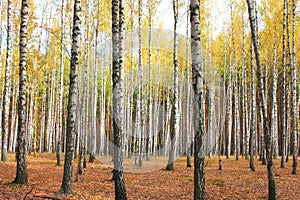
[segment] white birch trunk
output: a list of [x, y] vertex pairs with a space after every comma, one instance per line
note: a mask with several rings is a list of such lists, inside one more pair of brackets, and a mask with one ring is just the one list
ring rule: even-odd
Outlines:
[[72, 193], [72, 185], [73, 181], [72, 179], [73, 173], [74, 151], [75, 124], [76, 118], [77, 96], [77, 90], [78, 84], [77, 86], [78, 66], [79, 57], [80, 39], [80, 34], [81, 22], [80, 18], [81, 8], [81, 0], [75, 0], [74, 5], [73, 27], [72, 34], [71, 62], [70, 67], [70, 85], [69, 90], [68, 113], [67, 121], [66, 144], [66, 150], [65, 155], [64, 170], [62, 183], [61, 188], [61, 193], [68, 194]]
[[44, 78], [43, 90], [42, 97], [42, 102], [41, 104], [42, 108], [41, 119], [40, 136], [40, 144], [39, 153], [41, 153], [46, 150], [45, 147], [45, 134], [46, 116], [46, 105], [47, 87], [46, 89], [47, 81], [47, 77], [46, 73], [47, 65], [45, 65]]
[[56, 155], [57, 161], [56, 165], [60, 166], [61, 164], [62, 139], [63, 125], [63, 103], [64, 83], [64, 55], [65, 57], [64, 50], [64, 20], [65, 16], [64, 12], [65, 6], [64, 0], [62, 0], [61, 9], [61, 32], [60, 61], [60, 70], [59, 81], [58, 104], [58, 118], [57, 137], [57, 142]]
[[[13, 142], [17, 132], [15, 128], [16, 117], [17, 103], [17, 91], [16, 93], [18, 82], [16, 78], [15, 77], [14, 84], [12, 92], [12, 96], [11, 117], [10, 132], [10, 136], [8, 145], [8, 149], [10, 152], [14, 151], [15, 147], [13, 146]], [[15, 75], [15, 71], [14, 69], [14, 73]], [[15, 66], [16, 68], [16, 63]]]
[[178, 0], [173, 0], [174, 25], [174, 42], [173, 63], [173, 101], [171, 105], [172, 105], [172, 117], [169, 117], [173, 120], [170, 123], [170, 127], [171, 131], [170, 134], [171, 144], [169, 154], [169, 159], [168, 164], [166, 170], [171, 171], [175, 170], [174, 169], [174, 165], [176, 154], [177, 142], [179, 135], [179, 124], [180, 120], [179, 111], [179, 97], [178, 74], [179, 67], [178, 64], [178, 35], [177, 31], [178, 27]]
[[278, 126], [277, 121], [278, 123], [277, 112], [277, 97], [276, 99], [277, 91], [277, 80], [278, 76], [277, 63], [277, 48], [276, 39], [275, 37], [274, 46], [274, 54], [272, 72], [273, 83], [272, 86], [272, 105], [271, 110], [272, 108], [271, 121], [271, 134], [273, 139], [272, 144], [273, 142], [273, 150], [274, 158], [276, 159], [278, 156]]
[[296, 50], [295, 48], [296, 32], [295, 28], [296, 24], [296, 4], [295, 0], [292, 0], [293, 7], [292, 14], [292, 63], [292, 131], [293, 129], [292, 138], [292, 145], [293, 163], [292, 174], [296, 174], [297, 167], [298, 163], [298, 144], [297, 140], [298, 128], [298, 122], [297, 120], [299, 116], [297, 117], [297, 104], [296, 100], [297, 80], [296, 60]]
[[53, 125], [53, 120], [52, 122], [54, 103], [54, 97], [55, 79], [55, 75], [56, 73], [54, 69], [53, 68], [51, 77], [50, 92], [49, 90], [50, 94], [48, 100], [48, 109], [47, 126], [47, 150], [48, 152], [52, 152], [52, 139], [53, 129], [52, 131]]
[[10, 102], [11, 83], [11, 79], [12, 57], [12, 19], [11, 21], [12, 13], [12, 2], [11, 0], [7, 0], [7, 45], [6, 60], [5, 71], [4, 88], [3, 97], [2, 124], [2, 144], [1, 161], [7, 161], [8, 159], [8, 145], [9, 125]]
[[20, 49], [19, 51], [20, 55], [19, 71], [19, 84], [18, 107], [18, 136], [16, 148], [16, 158], [17, 162], [16, 173], [16, 177], [13, 183], [20, 184], [24, 184], [28, 182], [27, 170], [26, 161], [26, 137], [25, 139], [26, 131], [26, 87], [27, 77], [26, 73], [27, 69], [26, 65], [27, 61], [27, 54], [26, 50], [27, 42], [27, 35], [28, 15], [29, 11], [28, 4], [28, 0], [22, 0], [21, 12], [20, 35], [20, 41], [19, 45]]
[[231, 55], [230, 57], [230, 62], [228, 68], [228, 76], [227, 93], [227, 116], [226, 133], [226, 158], [228, 159], [230, 158], [231, 148], [231, 139], [232, 121], [232, 97], [231, 76]]
[[204, 122], [204, 111], [203, 104], [204, 100], [203, 95], [203, 67], [201, 62], [200, 31], [200, 24], [199, 20], [200, 16], [200, 8], [199, 1], [195, 0], [191, 0], [190, 5], [191, 35], [192, 69], [193, 74], [192, 77], [192, 82], [194, 94], [194, 131], [194, 193], [194, 200], [204, 200], [206, 195], [205, 194], [205, 164], [204, 139], [205, 133]]
[[144, 147], [143, 141], [143, 137], [142, 132], [143, 134], [144, 125], [143, 116], [144, 110], [143, 88], [142, 86], [143, 82], [143, 78], [142, 59], [142, 0], [138, 0], [138, 8], [139, 12], [138, 17], [138, 46], [139, 44], [138, 53], [138, 88], [137, 107], [136, 111], [137, 113], [136, 123], [137, 133], [137, 137], [139, 141], [139, 159], [138, 166], [142, 168], [142, 161], [143, 145]]

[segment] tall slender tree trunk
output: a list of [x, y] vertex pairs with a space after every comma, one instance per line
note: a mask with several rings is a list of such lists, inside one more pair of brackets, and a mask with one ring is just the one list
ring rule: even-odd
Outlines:
[[247, 73], [246, 66], [247, 68], [246, 58], [245, 39], [245, 25], [244, 16], [242, 16], [242, 30], [243, 28], [242, 35], [243, 33], [242, 48], [243, 68], [242, 77], [243, 75], [242, 82], [242, 96], [241, 100], [242, 104], [242, 141], [242, 155], [245, 156], [245, 159], [248, 159], [249, 145], [249, 117], [248, 110], [248, 97], [247, 82], [246, 77], [247, 79]]
[[142, 163], [143, 143], [143, 106], [143, 99], [143, 85], [142, 87], [143, 82], [143, 78], [142, 59], [142, 0], [138, 0], [138, 8], [139, 12], [138, 17], [138, 47], [139, 45], [138, 52], [138, 90], [137, 103], [137, 107], [136, 111], [137, 115], [136, 119], [137, 139], [139, 140], [138, 145], [138, 166], [142, 168]]
[[185, 112], [185, 125], [186, 143], [187, 151], [186, 149], [187, 159], [187, 167], [191, 168], [191, 131], [189, 127], [190, 121], [191, 120], [189, 116], [190, 116], [190, 91], [190, 80], [189, 63], [190, 65], [189, 58], [189, 46], [190, 48], [189, 41], [189, 21], [190, 19], [189, 0], [187, 2], [186, 9], [187, 7], [187, 16], [186, 38], [186, 61], [185, 59], [186, 64], [185, 75], [186, 83], [185, 90], [186, 94], [185, 99], [185, 107], [186, 105]]
[[169, 157], [168, 164], [165, 170], [172, 171], [174, 170], [175, 153], [176, 155], [177, 138], [179, 134], [179, 115], [178, 111], [179, 107], [178, 96], [179, 98], [178, 91], [178, 40], [177, 28], [178, 24], [178, 0], [173, 0], [174, 23], [174, 43], [173, 62], [174, 68], [173, 75], [173, 79], [174, 83], [173, 87], [173, 92], [172, 113], [172, 121], [171, 126], [172, 124], [171, 133], [171, 147], [169, 153]]
[[232, 73], [231, 69], [232, 61], [232, 55], [230, 55], [230, 62], [228, 68], [228, 76], [227, 93], [227, 116], [226, 133], [226, 152], [225, 150], [226, 155], [226, 159], [228, 159], [230, 158], [231, 150], [231, 142], [232, 124], [232, 81]]
[[[236, 48], [235, 39], [234, 28], [235, 25], [233, 21], [233, 3], [231, 0], [230, 4], [231, 16], [231, 31], [232, 49], [233, 63], [234, 73], [232, 74], [233, 84], [233, 94], [234, 92], [233, 98], [233, 102], [234, 118], [233, 122], [234, 128], [233, 133], [234, 131], [233, 144], [233, 152], [236, 158], [236, 160], [238, 160], [239, 150], [238, 140], [239, 136], [239, 117], [238, 98], [239, 94], [238, 93], [238, 78], [237, 61]], [[231, 64], [230, 67], [232, 66]], [[230, 156], [230, 151], [229, 154]]]
[[[85, 102], [86, 104], [85, 97], [85, 91], [86, 87], [85, 84], [87, 80], [86, 71], [86, 56], [83, 58], [85, 59], [84, 64], [80, 69], [79, 74], [80, 74], [80, 78], [78, 82], [78, 102], [79, 107], [77, 111], [77, 129], [78, 153], [77, 174], [77, 176], [82, 174], [83, 168], [84, 147], [84, 141], [85, 127], [86, 109]], [[87, 48], [85, 45], [85, 51], [84, 55], [88, 54], [87, 53]], [[78, 181], [78, 177], [76, 177], [77, 182]]]
[[[250, 60], [251, 70], [251, 123], [250, 136], [249, 145], [250, 163], [250, 167], [251, 171], [255, 171], [254, 157], [255, 151], [255, 138], [256, 134], [257, 120], [256, 115], [257, 117], [256, 110], [256, 86], [255, 73], [254, 56], [253, 47], [253, 43], [251, 40], [250, 47], [250, 52], [251, 56]], [[248, 143], [248, 140], [245, 142]]]
[[11, 78], [12, 58], [12, 19], [11, 21], [12, 13], [12, 2], [11, 0], [7, 0], [7, 46], [6, 59], [5, 74], [4, 85], [3, 100], [2, 121], [2, 145], [1, 160], [3, 161], [7, 161], [8, 159], [8, 145], [9, 125], [10, 102], [11, 82]]
[[288, 60], [286, 67], [287, 68], [286, 73], [286, 90], [285, 88], [286, 94], [286, 123], [285, 121], [286, 127], [286, 132], [285, 130], [286, 138], [286, 157], [285, 161], [288, 162], [291, 148], [290, 147], [291, 142], [290, 138], [291, 132], [291, 106], [291, 80], [292, 82], [291, 75], [291, 69], [292, 57], [290, 41], [290, 2], [291, 1], [287, 0], [287, 5], [286, 10], [287, 8], [286, 23], [287, 21], [286, 27], [287, 43], [286, 50], [287, 62]]
[[204, 140], [205, 133], [204, 126], [204, 119], [203, 100], [204, 102], [203, 93], [203, 85], [201, 57], [200, 46], [200, 24], [199, 20], [200, 16], [200, 6], [198, 0], [190, 0], [190, 10], [191, 32], [191, 40], [192, 62], [192, 82], [194, 94], [194, 148], [194, 200], [205, 200], [205, 163]]
[[86, 159], [87, 151], [87, 141], [89, 126], [89, 108], [88, 110], [89, 104], [89, 69], [90, 63], [89, 65], [90, 55], [89, 57], [90, 51], [90, 21], [89, 23], [90, 18], [89, 3], [90, 2], [86, 1], [85, 6], [86, 11], [85, 14], [86, 37], [85, 38], [85, 48], [86, 54], [85, 52], [84, 72], [84, 79], [83, 98], [83, 102], [82, 106], [84, 107], [84, 112], [82, 112], [83, 116], [83, 142], [83, 168], [87, 167]]
[[20, 52], [19, 75], [19, 84], [18, 107], [18, 136], [16, 148], [16, 158], [17, 162], [16, 175], [14, 182], [18, 184], [23, 184], [27, 183], [28, 179], [26, 163], [26, 146], [25, 148], [26, 142], [26, 85], [27, 77], [26, 73], [27, 69], [27, 54], [26, 50], [27, 42], [27, 35], [28, 13], [29, 13], [28, 2], [27, 0], [22, 0], [21, 13], [20, 36]]
[[271, 139], [269, 131], [269, 126], [267, 112], [267, 107], [263, 82], [262, 73], [262, 69], [261, 65], [259, 48], [258, 43], [258, 35], [256, 27], [257, 25], [255, 21], [255, 17], [254, 12], [254, 2], [251, 0], [247, 0], [249, 18], [250, 22], [251, 29], [251, 33], [254, 49], [256, 59], [257, 69], [258, 83], [259, 89], [259, 93], [261, 100], [261, 106], [263, 117], [263, 126], [264, 138], [266, 153], [267, 162], [268, 180], [268, 200], [272, 200], [276, 199], [276, 189], [274, 177], [273, 165], [272, 154], [271, 143]]
[[[1, 93], [0, 110], [0, 152], [2, 152], [2, 129], [3, 131], [2, 126], [3, 126], [2, 123], [3, 106], [3, 102], [4, 84], [1, 89]], [[3, 10], [4, 10], [3, 8], [0, 12], [0, 27], [2, 27], [2, 18]], [[2, 42], [0, 42], [0, 58], [2, 58]], [[0, 41], [2, 41], [2, 28], [0, 28]], [[2, 9], [3, 5], [3, 1], [5, 0], [0, 0], [0, 6]], [[2, 63], [0, 63], [2, 69]]]
[[208, 134], [207, 132], [208, 138], [207, 151], [209, 158], [211, 158], [213, 151], [213, 138], [214, 130], [213, 132], [214, 126], [213, 128], [214, 121], [213, 123], [214, 117], [214, 97], [215, 89], [213, 83], [214, 83], [213, 66], [211, 54], [211, 47], [210, 49], [211, 38], [209, 34], [208, 39], [208, 46], [209, 72], [209, 79], [208, 77], [209, 84], [208, 99]]
[[148, 81], [149, 79], [148, 86], [149, 98], [148, 111], [149, 119], [148, 128], [147, 142], [146, 151], [147, 155], [146, 155], [148, 162], [150, 159], [151, 144], [153, 139], [153, 105], [152, 101], [153, 101], [152, 97], [153, 93], [152, 81], [152, 2], [151, 0], [148, 2], [149, 20], [149, 27], [148, 34], [149, 32], [148, 49], [148, 62], [149, 72], [149, 76]]
[[[8, 149], [10, 151], [15, 151], [14, 140], [15, 139], [17, 134], [17, 129], [16, 131], [15, 127], [17, 116], [17, 92], [18, 94], [17, 90], [18, 82], [16, 78], [14, 78], [14, 85], [12, 91], [12, 95], [11, 112], [11, 117], [10, 132], [10, 136], [9, 140]], [[14, 73], [15, 75], [16, 63], [15, 65]]]
[[98, 93], [97, 89], [98, 77], [97, 73], [98, 59], [98, 54], [97, 50], [98, 46], [98, 38], [99, 30], [98, 32], [100, 13], [100, 0], [98, 0], [97, 8], [98, 12], [96, 15], [97, 16], [98, 15], [96, 23], [95, 31], [96, 31], [95, 35], [94, 50], [95, 51], [94, 54], [95, 55], [94, 59], [93, 72], [94, 76], [93, 83], [93, 94], [92, 99], [93, 97], [92, 104], [92, 125], [91, 142], [91, 146], [89, 162], [94, 162], [95, 158], [96, 147], [97, 139], [96, 141], [97, 129], [97, 101]]
[[63, 115], [63, 101], [64, 83], [64, 79], [63, 81], [64, 75], [64, 29], [64, 17], [65, 19], [64, 9], [65, 7], [64, 0], [62, 0], [61, 9], [61, 33], [60, 60], [60, 68], [59, 83], [58, 110], [58, 119], [57, 136], [57, 140], [56, 157], [57, 161], [56, 165], [60, 166], [61, 164], [61, 157], [62, 141], [61, 141], [63, 129], [63, 123], [62, 119]]
[[292, 108], [292, 147], [293, 161], [292, 174], [296, 174], [297, 167], [298, 163], [298, 144], [297, 140], [298, 140], [297, 136], [298, 132], [297, 109], [296, 95], [297, 87], [297, 79], [296, 62], [296, 58], [295, 41], [296, 33], [295, 28], [296, 24], [296, 18], [295, 14], [296, 6], [296, 1], [292, 0], [292, 61], [291, 65], [292, 81]]
[[284, 3], [283, 14], [283, 22], [282, 41], [282, 50], [283, 48], [282, 55], [282, 64], [283, 72], [281, 84], [281, 88], [282, 92], [281, 97], [281, 168], [284, 168], [284, 161], [286, 145], [285, 146], [285, 142], [286, 120], [286, 40], [285, 42], [286, 36], [286, 27], [287, 21], [286, 23], [287, 7], [287, 1], [285, 0], [282, 2]]
[[68, 115], [67, 121], [66, 144], [66, 150], [65, 155], [64, 170], [62, 183], [61, 188], [61, 193], [68, 194], [72, 193], [72, 185], [74, 154], [74, 148], [75, 126], [76, 119], [77, 97], [77, 87], [78, 65], [79, 60], [80, 40], [80, 33], [81, 21], [80, 17], [81, 9], [81, 0], [75, 0], [74, 5], [73, 27], [72, 34], [71, 62], [70, 69], [70, 85], [69, 92]]
[[45, 145], [46, 143], [45, 129], [46, 121], [46, 107], [47, 89], [47, 70], [47, 65], [45, 65], [44, 74], [43, 92], [42, 93], [42, 102], [41, 104], [42, 108], [41, 119], [40, 136], [40, 147], [39, 152], [41, 153], [45, 151], [47, 145]]
[[102, 86], [102, 90], [101, 99], [102, 97], [101, 105], [101, 109], [100, 114], [101, 112], [100, 125], [100, 140], [102, 137], [102, 140], [100, 142], [100, 154], [104, 154], [104, 150], [105, 138], [109, 138], [110, 137], [106, 136], [106, 128], [105, 124], [106, 114], [106, 106], [105, 108], [106, 102], [106, 70], [103, 64], [103, 71]]
[[[2, 9], [0, 12], [0, 27], [2, 27], [2, 22], [3, 24], [2, 17], [4, 9]], [[0, 56], [2, 59], [2, 42], [0, 42]], [[2, 36], [3, 38], [2, 33], [2, 28], [0, 28], [0, 41], [2, 41]], [[5, 0], [0, 0], [0, 7], [3, 8], [3, 2]], [[0, 136], [0, 146], [0, 148], [2, 143], [1, 142], [2, 141]], [[0, 120], [0, 124], [2, 123]], [[1, 66], [2, 68], [2, 63]], [[0, 149], [1, 151], [1, 147]], [[2, 101], [1, 102], [2, 104]]]
[[48, 152], [52, 152], [52, 148], [53, 148], [52, 144], [53, 126], [53, 120], [52, 115], [53, 117], [53, 111], [55, 106], [54, 105], [54, 100], [55, 84], [55, 80], [56, 74], [55, 69], [52, 69], [51, 78], [50, 77], [51, 83], [49, 88], [48, 105], [48, 109], [47, 126], [47, 150]]
[[123, 107], [124, 91], [123, 85], [124, 67], [124, 35], [125, 25], [124, 6], [122, 0], [112, 0], [112, 45], [113, 50], [112, 54], [113, 62], [112, 78], [113, 82], [113, 86], [112, 90], [113, 94], [113, 127], [114, 149], [114, 170], [115, 192], [115, 199], [122, 200], [127, 199], [123, 169], [122, 141], [123, 128], [124, 128], [123, 124], [124, 122], [123, 117], [124, 111]]
[[[278, 126], [277, 121], [278, 123], [277, 112], [277, 80], [278, 76], [277, 63], [277, 49], [276, 36], [274, 39], [274, 54], [272, 70], [272, 76], [273, 80], [272, 89], [272, 97], [271, 124], [271, 132], [273, 148], [274, 158], [276, 159], [278, 155]], [[275, 32], [274, 35], [276, 34]]]

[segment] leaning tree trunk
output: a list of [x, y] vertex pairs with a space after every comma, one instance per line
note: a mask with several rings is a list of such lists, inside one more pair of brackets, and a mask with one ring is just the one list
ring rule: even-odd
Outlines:
[[190, 10], [191, 32], [191, 40], [192, 62], [192, 82], [194, 94], [194, 148], [194, 200], [205, 200], [205, 163], [204, 140], [205, 132], [204, 127], [203, 92], [203, 84], [201, 59], [200, 44], [200, 24], [199, 19], [200, 15], [199, 2], [198, 0], [191, 0], [190, 5]]
[[17, 159], [16, 177], [13, 183], [22, 184], [27, 183], [28, 177], [27, 173], [26, 160], [26, 83], [27, 77], [26, 73], [27, 69], [26, 62], [27, 64], [27, 54], [26, 50], [27, 42], [27, 33], [28, 15], [29, 11], [28, 6], [28, 0], [22, 0], [21, 14], [20, 35], [20, 53], [19, 76], [19, 85], [18, 108], [18, 132], [16, 150], [16, 161]]
[[273, 164], [272, 156], [271, 143], [271, 139], [269, 131], [269, 126], [267, 112], [267, 106], [265, 96], [265, 92], [263, 82], [262, 73], [262, 69], [261, 65], [259, 48], [258, 43], [258, 37], [256, 27], [257, 25], [255, 21], [254, 8], [253, 4], [255, 3], [251, 0], [247, 0], [249, 18], [250, 22], [252, 39], [253, 43], [256, 60], [257, 68], [258, 84], [259, 88], [259, 92], [263, 117], [263, 126], [264, 138], [266, 153], [267, 160], [268, 182], [268, 199], [276, 199], [276, 189], [274, 177]]
[[4, 87], [3, 100], [2, 121], [2, 144], [1, 161], [7, 161], [8, 159], [8, 145], [9, 125], [10, 101], [11, 83], [12, 53], [12, 24], [11, 20], [12, 14], [12, 2], [13, 1], [9, 0], [7, 2], [7, 44], [6, 61], [5, 72]]
[[122, 0], [112, 0], [112, 44], [113, 52], [112, 50], [113, 66], [112, 73], [113, 89], [112, 87], [113, 98], [112, 102], [113, 108], [113, 121], [114, 155], [114, 173], [113, 178], [115, 182], [115, 199], [122, 200], [127, 199], [123, 169], [122, 141], [123, 127], [124, 122], [123, 117], [124, 112], [123, 105], [124, 90], [123, 85], [124, 55], [124, 33], [125, 25], [124, 6]]
[[171, 148], [169, 152], [169, 157], [168, 164], [165, 170], [172, 171], [174, 170], [174, 163], [176, 151], [177, 138], [179, 134], [179, 121], [178, 104], [179, 106], [178, 99], [178, 56], [178, 37], [177, 33], [178, 17], [178, 0], [173, 0], [174, 23], [174, 49], [173, 56], [174, 72], [173, 76], [174, 86], [173, 93], [172, 114], [172, 116], [173, 114], [171, 126], [172, 124], [171, 133]]
[[80, 32], [81, 22], [80, 18], [81, 8], [81, 0], [75, 0], [74, 5], [73, 27], [72, 34], [72, 45], [71, 54], [70, 77], [69, 97], [68, 108], [67, 128], [66, 137], [66, 145], [65, 158], [63, 178], [61, 188], [61, 193], [68, 194], [72, 193], [72, 185], [74, 154], [74, 148], [75, 126], [76, 119], [77, 97], [77, 84], [78, 68], [80, 44]]

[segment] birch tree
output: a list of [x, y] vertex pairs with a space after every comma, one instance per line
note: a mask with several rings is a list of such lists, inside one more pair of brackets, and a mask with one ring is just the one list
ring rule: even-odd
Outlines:
[[142, 87], [143, 82], [143, 78], [142, 59], [142, 9], [142, 0], [138, 0], [138, 11], [139, 9], [138, 16], [138, 94], [136, 104], [136, 129], [138, 142], [138, 166], [142, 168], [142, 164], [143, 142], [143, 130], [144, 126], [143, 115], [144, 110], [143, 102], [144, 104], [143, 93], [143, 85]]
[[77, 99], [77, 85], [78, 67], [79, 55], [80, 45], [80, 41], [81, 13], [81, 0], [75, 0], [74, 5], [73, 25], [72, 34], [71, 60], [70, 69], [70, 84], [69, 91], [68, 114], [67, 121], [66, 144], [65, 159], [64, 166], [64, 170], [61, 188], [61, 193], [68, 194], [72, 193], [72, 179], [74, 156], [74, 148], [75, 126], [76, 117]]
[[283, 48], [282, 55], [282, 66], [283, 72], [281, 84], [282, 95], [281, 96], [281, 168], [284, 168], [284, 163], [285, 151], [286, 147], [285, 143], [286, 119], [286, 40], [285, 42], [286, 36], [286, 27], [287, 21], [286, 23], [287, 7], [287, 1], [285, 0], [282, 2], [284, 3], [283, 14], [283, 21], [282, 40], [282, 50]]
[[256, 112], [256, 89], [255, 70], [254, 59], [253, 46], [253, 42], [251, 42], [250, 45], [250, 57], [251, 75], [251, 123], [250, 134], [249, 145], [250, 163], [250, 167], [251, 171], [255, 171], [254, 157], [255, 145], [255, 139], [257, 123]]
[[231, 148], [231, 141], [232, 123], [232, 81], [232, 74], [231, 70], [232, 60], [232, 55], [230, 55], [230, 62], [228, 68], [228, 76], [227, 93], [227, 113], [226, 130], [226, 158], [228, 159], [230, 158]]
[[146, 154], [148, 162], [150, 159], [150, 152], [152, 139], [153, 133], [153, 118], [152, 120], [153, 115], [152, 92], [153, 94], [152, 89], [152, 1], [150, 0], [148, 2], [149, 22], [148, 20], [149, 25], [148, 34], [149, 34], [148, 45], [148, 63], [149, 71], [148, 84], [149, 100], [149, 104], [148, 109], [149, 117], [147, 141], [146, 151], [147, 155]]
[[[98, 16], [96, 20], [96, 26], [94, 30], [95, 30], [94, 55], [95, 55], [94, 59], [93, 68], [93, 87], [92, 106], [92, 118], [91, 116], [92, 124], [91, 142], [91, 146], [89, 162], [94, 162], [95, 158], [96, 147], [97, 123], [97, 102], [98, 92], [97, 88], [98, 78], [97, 74], [98, 58], [98, 54], [97, 50], [98, 46], [98, 36], [99, 32], [98, 27], [99, 27], [100, 9], [100, 0], [98, 0], [97, 7], [97, 12], [96, 16]], [[102, 142], [102, 137], [101, 140]]]
[[258, 39], [257, 26], [254, 11], [254, 1], [252, 0], [247, 0], [249, 18], [251, 30], [251, 35], [255, 54], [257, 69], [258, 82], [260, 99], [263, 118], [263, 126], [264, 140], [266, 152], [267, 161], [268, 181], [268, 199], [276, 199], [276, 189], [274, 177], [273, 164], [272, 156], [271, 143], [271, 139], [272, 139], [269, 132], [269, 126], [267, 112], [267, 107], [263, 82], [262, 74], [262, 70], [258, 43]]
[[16, 175], [14, 183], [19, 184], [23, 184], [27, 183], [28, 179], [26, 161], [26, 117], [26, 100], [27, 70], [27, 54], [26, 50], [27, 42], [27, 35], [28, 15], [29, 11], [28, 4], [28, 0], [22, 0], [21, 13], [20, 36], [19, 50], [20, 52], [19, 75], [19, 84], [18, 107], [18, 127], [16, 151], [16, 158], [17, 162]]
[[124, 112], [123, 105], [124, 90], [123, 85], [123, 81], [124, 59], [123, 61], [124, 53], [124, 35], [125, 25], [124, 6], [122, 0], [112, 0], [112, 57], [113, 61], [112, 70], [112, 77], [113, 85], [112, 89], [113, 97], [112, 95], [113, 109], [113, 130], [114, 152], [114, 159], [113, 157], [114, 165], [114, 173], [113, 178], [115, 182], [115, 199], [122, 200], [127, 199], [126, 192], [124, 177], [123, 168], [122, 142], [123, 127], [123, 116]]
[[178, 108], [179, 110], [178, 93], [178, 37], [177, 33], [178, 25], [178, 0], [173, 0], [174, 23], [174, 44], [173, 61], [173, 65], [174, 69], [173, 74], [173, 79], [174, 83], [173, 87], [173, 92], [172, 113], [172, 120], [173, 120], [171, 124], [172, 125], [171, 132], [171, 148], [169, 152], [169, 157], [168, 164], [165, 170], [172, 171], [174, 170], [174, 161], [176, 152], [177, 138], [179, 134], [179, 117]]
[[297, 139], [298, 141], [297, 134], [298, 134], [297, 109], [296, 95], [297, 87], [297, 80], [296, 61], [296, 56], [295, 41], [296, 33], [295, 29], [296, 19], [295, 13], [296, 15], [296, 1], [292, 0], [292, 61], [291, 65], [292, 83], [292, 88], [291, 86], [292, 92], [292, 109], [291, 107], [292, 113], [292, 147], [293, 161], [292, 174], [296, 174], [297, 167], [298, 161], [298, 144]]
[[187, 167], [191, 168], [191, 130], [189, 129], [190, 123], [190, 99], [190, 83], [189, 60], [189, 38], [189, 16], [190, 12], [189, 7], [189, 0], [187, 2], [187, 16], [186, 38], [186, 67], [185, 71], [186, 85], [185, 90], [186, 94], [185, 103], [186, 106], [185, 111], [185, 123], [186, 139], [186, 143], [187, 151], [186, 149], [187, 159]]
[[57, 144], [56, 153], [57, 163], [56, 163], [59, 167], [61, 164], [61, 155], [62, 143], [61, 138], [63, 130], [63, 124], [62, 119], [63, 115], [62, 111], [63, 111], [63, 102], [64, 82], [63, 80], [64, 76], [64, 30], [64, 20], [65, 16], [64, 11], [65, 5], [64, 0], [62, 0], [61, 9], [61, 33], [60, 60], [60, 66], [59, 85], [58, 104], [58, 119], [57, 138]]
[[203, 96], [203, 85], [202, 70], [202, 66], [200, 58], [201, 54], [200, 49], [200, 24], [199, 20], [200, 14], [200, 6], [198, 0], [190, 0], [190, 10], [191, 32], [191, 41], [192, 63], [192, 82], [194, 94], [194, 148], [194, 200], [205, 200], [205, 163], [204, 140], [205, 132], [204, 127]]
[[[272, 88], [272, 97], [271, 118], [271, 130], [273, 149], [274, 154], [274, 158], [277, 158], [278, 154], [278, 126], [277, 107], [277, 80], [278, 76], [277, 55], [277, 47], [276, 36], [274, 39], [274, 55], [272, 69], [272, 77], [273, 81]], [[274, 35], [276, 34], [275, 32]]]
[[5, 73], [3, 97], [2, 122], [2, 144], [1, 161], [7, 161], [8, 159], [8, 145], [9, 125], [10, 102], [11, 83], [12, 53], [12, 26], [13, 26], [11, 18], [12, 18], [12, 2], [11, 0], [7, 0], [7, 45], [6, 58]]

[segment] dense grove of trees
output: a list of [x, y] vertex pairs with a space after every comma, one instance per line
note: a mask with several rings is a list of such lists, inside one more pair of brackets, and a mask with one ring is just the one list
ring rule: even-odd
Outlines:
[[[62, 152], [65, 156], [61, 193], [71, 193], [74, 158], [78, 158], [77, 173], [81, 174], [88, 162], [111, 156], [114, 163], [113, 178], [115, 182], [116, 199], [126, 199], [123, 163], [123, 158], [133, 158], [134, 164], [142, 168], [145, 162], [151, 162], [151, 157], [168, 157], [165, 170], [176, 170], [173, 164], [177, 156], [187, 156], [187, 167], [191, 167], [191, 156], [194, 156], [194, 199], [205, 199], [205, 159], [218, 155], [222, 170], [222, 158], [249, 159], [249, 167], [255, 172], [254, 157], [258, 155], [263, 164], [267, 164], [268, 174], [269, 199], [277, 199], [272, 159], [281, 159], [281, 167], [285, 167], [285, 162], [293, 162], [292, 174], [296, 174], [299, 148], [298, 134], [300, 105], [299, 52], [299, 3], [295, 0], [247, 1], [229, 0], [224, 2], [220, 11], [214, 6], [217, 1], [200, 0], [111, 0], [72, 0], [50, 1], [24, 0], [20, 1], [0, 0], [0, 44], [1, 70], [0, 74], [1, 102], [0, 141], [1, 161], [8, 161], [8, 152], [16, 152], [17, 168], [15, 183], [27, 183], [26, 155], [47, 152], [56, 153], [58, 166], [62, 164]], [[170, 18], [159, 9], [163, 6], [174, 14]]]

